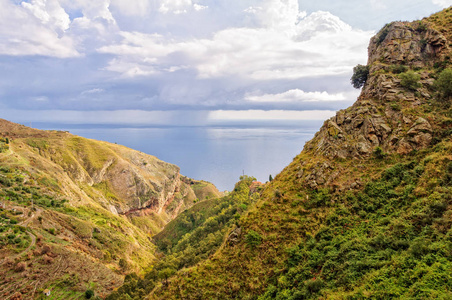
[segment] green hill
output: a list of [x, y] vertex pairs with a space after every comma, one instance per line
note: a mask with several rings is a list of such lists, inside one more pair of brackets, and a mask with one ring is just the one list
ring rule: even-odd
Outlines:
[[125, 273], [134, 272], [141, 274], [155, 261], [155, 247], [151, 242], [151, 237], [182, 211], [192, 206], [199, 199], [220, 197], [218, 190], [210, 183], [188, 179], [180, 175], [178, 167], [137, 151], [119, 145], [82, 138], [66, 132], [37, 130], [0, 119], [0, 244], [0, 298], [17, 297], [33, 298], [39, 297], [44, 289], [51, 289], [54, 299], [77, 299], [88, 289], [92, 289], [99, 295], [105, 295], [122, 284]]
[[159, 259], [152, 269], [141, 278], [132, 273], [126, 277], [124, 285], [115, 292], [107, 296], [108, 300], [124, 299], [129, 297], [133, 299], [142, 299], [162, 281], [166, 284], [169, 277], [178, 271], [191, 267], [211, 257], [225, 241], [225, 236], [232, 227], [235, 233], [228, 236], [227, 242], [232, 244], [236, 242], [235, 238], [241, 230], [238, 224], [239, 219], [257, 202], [260, 196], [252, 187], [254, 178], [243, 175], [231, 193], [221, 198], [202, 201], [182, 213], [167, 225], [164, 230], [155, 236], [153, 240], [161, 252], [156, 252]]
[[452, 299], [452, 241], [451, 237], [452, 193], [452, 124], [451, 95], [447, 91], [452, 85], [451, 54], [452, 44], [450, 28], [452, 12], [450, 8], [421, 21], [411, 22], [396, 22], [386, 25], [371, 41], [369, 47], [368, 74], [360, 96], [354, 105], [339, 112], [325, 123], [312, 140], [305, 145], [304, 149], [264, 190], [258, 202], [238, 222], [241, 229], [238, 243], [224, 243], [214, 255], [198, 265], [183, 269], [153, 289], [146, 299], [429, 299]]

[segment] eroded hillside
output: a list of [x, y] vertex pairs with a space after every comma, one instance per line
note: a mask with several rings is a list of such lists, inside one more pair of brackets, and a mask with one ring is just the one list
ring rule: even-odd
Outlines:
[[178, 166], [161, 161], [154, 157], [119, 145], [86, 139], [62, 131], [41, 131], [0, 119], [1, 152], [0, 157], [1, 237], [0, 264], [1, 275], [0, 294], [7, 299], [21, 295], [26, 298], [40, 296], [43, 289], [50, 289], [58, 299], [75, 299], [88, 289], [93, 289], [100, 295], [107, 293], [122, 283], [124, 273], [134, 271], [140, 273], [154, 261], [155, 248], [149, 239], [182, 211], [192, 206], [196, 201], [220, 196], [218, 190], [209, 183], [190, 179], [180, 175]]

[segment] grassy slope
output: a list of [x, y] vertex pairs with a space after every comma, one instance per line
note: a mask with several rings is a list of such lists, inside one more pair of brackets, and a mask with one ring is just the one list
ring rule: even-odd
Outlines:
[[[122, 284], [123, 274], [133, 271], [141, 273], [154, 261], [155, 246], [150, 242], [152, 234], [160, 231], [171, 216], [192, 205], [197, 197], [187, 184], [181, 183], [182, 193], [178, 193], [170, 204], [174, 208], [168, 208], [159, 214], [151, 209], [125, 216], [112, 213], [110, 206], [125, 207], [132, 204], [130, 198], [152, 196], [153, 190], [139, 183], [129, 191], [122, 186], [115, 184], [116, 170], [132, 170], [146, 182], [153, 181], [166, 187], [178, 171], [176, 166], [162, 162], [155, 158], [121, 146], [77, 137], [65, 132], [35, 130], [21, 125], [0, 120], [0, 132], [3, 137], [0, 141], [0, 200], [6, 207], [0, 213], [0, 242], [3, 246], [0, 251], [0, 297], [12, 297], [15, 292], [22, 293], [23, 297], [37, 297], [44, 288], [51, 288], [54, 294], [72, 292], [74, 299], [80, 297], [89, 286], [99, 295], [105, 294]], [[71, 299], [63, 294], [53, 299]], [[211, 184], [206, 184], [207, 189], [212, 190]], [[128, 199], [127, 194], [133, 195]]]
[[[18, 225], [13, 224], [6, 218], [1, 218], [2, 228], [6, 229], [1, 236], [6, 236], [16, 228], [24, 229], [36, 238], [36, 242], [27, 252], [21, 252], [32, 242], [22, 237], [25, 244], [18, 243], [14, 245], [10, 243], [0, 251], [0, 256], [7, 257], [0, 267], [0, 271], [3, 275], [0, 293], [3, 297], [12, 296], [14, 292], [21, 292], [24, 297], [38, 296], [44, 288], [51, 288], [56, 295], [61, 291], [72, 291], [73, 297], [80, 297], [91, 284], [100, 296], [122, 283], [121, 273], [129, 268], [138, 271], [149, 265], [154, 259], [154, 247], [150, 242], [146, 233], [130, 225], [126, 218], [115, 215], [84, 194], [66, 176], [62, 176], [58, 167], [50, 164], [29, 152], [25, 144], [32, 144], [31, 148], [44, 147], [48, 139], [44, 137], [36, 140], [28, 138], [25, 143], [18, 139], [11, 141], [9, 150], [1, 155], [2, 177], [0, 196], [6, 207], [3, 214], [8, 218], [13, 209], [21, 213], [14, 217]], [[129, 265], [122, 269], [119, 263], [122, 258]], [[76, 278], [70, 282], [64, 281], [67, 276]], [[23, 270], [16, 267], [22, 263], [26, 266]]]
[[[426, 100], [414, 109], [401, 102], [398, 108], [404, 114], [423, 117], [431, 123], [434, 130], [433, 144], [428, 148], [405, 155], [391, 154], [381, 158], [374, 156], [361, 159], [337, 159], [328, 162], [340, 173], [330, 185], [315, 190], [308, 188], [298, 175], [302, 167], [306, 172], [312, 166], [325, 163], [325, 158], [311, 151], [303, 151], [265, 190], [256, 207], [239, 221], [243, 231], [241, 244], [230, 246], [225, 243], [214, 256], [198, 266], [181, 271], [170, 279], [169, 284], [160, 286], [149, 295], [149, 299], [384, 299], [396, 298], [413, 299], [439, 298], [449, 300], [452, 296], [452, 279], [449, 272], [452, 266], [452, 232], [450, 218], [452, 214], [452, 142], [450, 137], [452, 112], [449, 104], [436, 99]], [[432, 17], [442, 20], [450, 18], [450, 9]], [[340, 188], [355, 180], [359, 185], [345, 190]], [[381, 102], [381, 112], [390, 109], [391, 103]]]
[[164, 230], [154, 237], [154, 241], [163, 253], [153, 269], [142, 278], [132, 275], [127, 277], [124, 285], [116, 292], [110, 295], [107, 299], [111, 300], [120, 299], [142, 299], [162, 280], [166, 283], [166, 278], [178, 270], [185, 269], [205, 260], [213, 254], [224, 241], [224, 235], [234, 227], [238, 219], [260, 198], [258, 193], [251, 194], [249, 187], [254, 179], [246, 176], [235, 186], [235, 190], [228, 195], [221, 198], [201, 201], [181, 214], [166, 226]]

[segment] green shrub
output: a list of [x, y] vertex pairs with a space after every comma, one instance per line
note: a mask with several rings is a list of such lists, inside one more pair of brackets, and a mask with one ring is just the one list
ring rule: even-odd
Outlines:
[[420, 78], [421, 78], [419, 74], [418, 74], [413, 71], [409, 71], [400, 74], [399, 77], [401, 80], [401, 84], [402, 86], [411, 90], [416, 90], [421, 87], [421, 84], [419, 82]]
[[427, 25], [421, 21], [420, 22], [419, 20], [418, 25], [416, 29], [416, 31], [421, 33], [427, 30]]
[[390, 106], [393, 110], [397, 111], [401, 111], [401, 107], [400, 103], [396, 102], [392, 102], [391, 104], [390, 102]]
[[253, 248], [261, 244], [262, 240], [262, 238], [260, 234], [252, 230], [251, 229], [245, 237], [245, 241], [249, 246]]
[[373, 152], [374, 156], [378, 159], [382, 159], [387, 155], [380, 146], [377, 146], [374, 150]]
[[438, 78], [435, 82], [435, 86], [438, 91], [443, 99], [444, 99], [448, 98], [452, 96], [452, 69], [448, 68], [448, 69], [443, 70], [440, 74]]
[[353, 68], [353, 74], [350, 80], [353, 87], [357, 89], [361, 88], [365, 83], [367, 80], [369, 73], [370, 66], [366, 66], [358, 64], [358, 65]]
[[3, 186], [9, 187], [13, 185], [11, 184], [13, 184], [11, 180], [5, 177], [0, 176], [0, 184], [5, 185]]
[[313, 294], [316, 293], [321, 290], [324, 285], [324, 284], [323, 280], [319, 279], [312, 279], [305, 282], [305, 285], [309, 292]]
[[398, 65], [393, 65], [390, 67], [390, 71], [395, 74], [398, 74], [403, 73], [408, 71], [408, 67], [404, 65], [396, 64]]
[[326, 206], [330, 203], [331, 197], [330, 191], [328, 189], [324, 188], [325, 189], [320, 189], [316, 191], [312, 192], [307, 203], [309, 206], [314, 207], [319, 207]]
[[87, 299], [91, 299], [94, 295], [94, 291], [90, 289], [89, 289], [85, 291], [85, 298]]
[[127, 260], [123, 258], [122, 257], [119, 261], [119, 265], [121, 269], [122, 270], [124, 271], [128, 269], [129, 266]]

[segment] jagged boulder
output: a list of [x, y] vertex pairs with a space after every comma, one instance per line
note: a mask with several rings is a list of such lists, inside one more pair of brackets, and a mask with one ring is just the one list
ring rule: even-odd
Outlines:
[[227, 243], [231, 246], [233, 246], [239, 243], [241, 239], [241, 235], [242, 231], [241, 227], [236, 227], [229, 235], [227, 239]]

